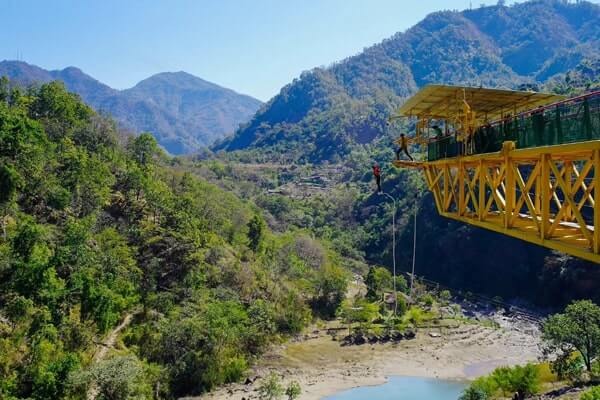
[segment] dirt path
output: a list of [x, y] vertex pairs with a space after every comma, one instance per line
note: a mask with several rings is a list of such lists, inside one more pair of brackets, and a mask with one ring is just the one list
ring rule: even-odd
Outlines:
[[[130, 324], [132, 320], [135, 313], [127, 313], [122, 322], [110, 332], [110, 334], [106, 337], [104, 341], [98, 344], [99, 349], [94, 355], [93, 359], [93, 363], [96, 363], [104, 359], [108, 353], [109, 349], [113, 348], [119, 333]], [[98, 388], [94, 383], [90, 388], [87, 393], [87, 400], [94, 400], [98, 394]]]

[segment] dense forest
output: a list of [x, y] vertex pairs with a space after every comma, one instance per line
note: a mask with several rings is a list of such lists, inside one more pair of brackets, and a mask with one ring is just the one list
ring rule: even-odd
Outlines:
[[[316, 315], [332, 315], [345, 294], [348, 272], [340, 267], [342, 258], [328, 245], [299, 230], [276, 235], [267, 228], [258, 208], [202, 180], [169, 166], [174, 162], [163, 154], [151, 134], [128, 137], [120, 133], [111, 119], [97, 114], [57, 81], [24, 92], [4, 78], [0, 86], [0, 174], [2, 225], [0, 240], [0, 399], [28, 398], [33, 399], [83, 398], [94, 382], [117, 381], [123, 398], [159, 396], [167, 398], [201, 392], [219, 384], [237, 380], [259, 352], [279, 337], [298, 332]], [[123, 319], [132, 321], [121, 337], [127, 349], [109, 359], [90, 363], [100, 340]]]

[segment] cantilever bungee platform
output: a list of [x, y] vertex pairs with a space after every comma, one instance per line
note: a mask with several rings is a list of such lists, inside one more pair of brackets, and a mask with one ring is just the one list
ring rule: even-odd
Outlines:
[[[422, 169], [440, 215], [521, 239], [591, 261], [600, 263], [600, 205], [594, 200], [600, 197], [600, 91], [571, 99], [566, 99], [549, 94], [444, 86], [435, 86], [426, 88], [403, 106], [398, 116], [418, 117], [417, 130], [412, 142], [427, 147], [427, 162], [396, 161], [394, 166]], [[437, 127], [433, 137], [430, 130], [433, 126]]]

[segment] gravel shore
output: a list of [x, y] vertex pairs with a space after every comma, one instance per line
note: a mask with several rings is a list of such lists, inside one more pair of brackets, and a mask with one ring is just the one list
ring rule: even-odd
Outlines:
[[451, 327], [420, 329], [415, 339], [392, 343], [343, 346], [326, 333], [326, 329], [313, 330], [311, 334], [272, 349], [251, 372], [247, 384], [232, 384], [195, 399], [210, 400], [226, 400], [258, 399], [256, 390], [262, 378], [273, 371], [280, 376], [284, 385], [293, 380], [298, 381], [302, 388], [301, 400], [318, 400], [334, 393], [355, 387], [381, 384], [385, 382], [387, 376], [413, 376], [455, 380], [470, 380], [488, 373], [500, 365], [515, 365], [537, 360], [540, 355], [539, 344], [539, 332], [535, 324], [518, 318], [507, 318], [498, 313], [490, 317], [502, 327], [493, 328], [471, 323], [457, 324]]

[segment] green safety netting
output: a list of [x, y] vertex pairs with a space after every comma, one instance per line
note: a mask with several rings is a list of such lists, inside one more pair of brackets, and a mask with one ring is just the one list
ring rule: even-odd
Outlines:
[[[515, 141], [518, 148], [526, 148], [569, 143], [600, 139], [600, 93], [595, 93], [576, 101], [564, 103], [514, 118], [508, 118], [501, 123], [480, 127], [474, 136], [473, 153], [476, 154], [500, 151], [504, 141]], [[430, 161], [457, 156], [464, 144], [456, 141], [454, 137], [450, 136], [428, 144], [428, 160]]]

